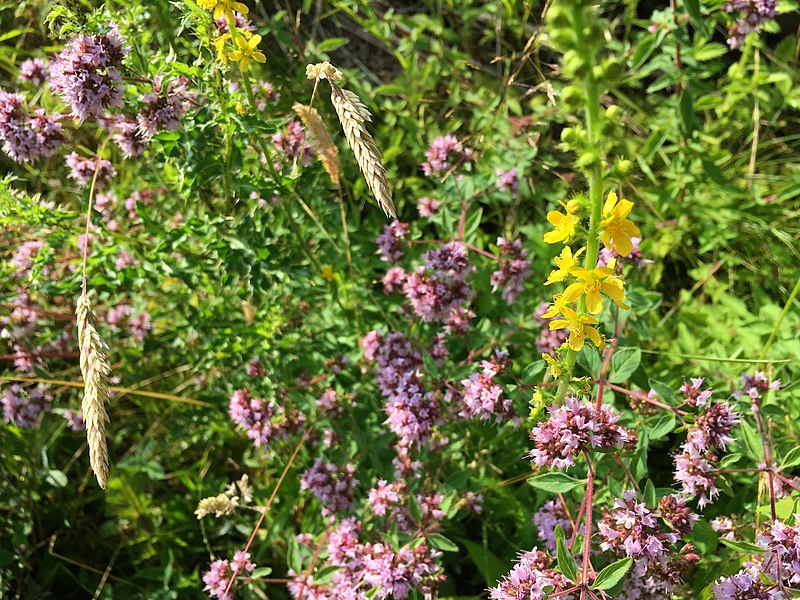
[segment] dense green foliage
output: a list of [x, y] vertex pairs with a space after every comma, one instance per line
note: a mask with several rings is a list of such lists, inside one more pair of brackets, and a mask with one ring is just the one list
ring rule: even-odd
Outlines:
[[[0, 89], [23, 93], [29, 105], [61, 116], [65, 144], [56, 153], [25, 164], [0, 155], [0, 398], [22, 379], [22, 392], [44, 389], [53, 403], [23, 427], [7, 414], [0, 428], [0, 598], [201, 598], [208, 563], [244, 548], [263, 507], [279, 485], [249, 553], [260, 569], [236, 585], [237, 598], [287, 598], [286, 573], [316, 567], [315, 546], [331, 532], [318, 499], [301, 487], [301, 476], [317, 459], [356, 466], [355, 514], [371, 537], [397, 547], [422, 541], [443, 552], [441, 598], [479, 598], [510, 570], [517, 553], [542, 545], [530, 517], [560, 491], [575, 516], [585, 495], [587, 465], [579, 459], [566, 476], [531, 473], [529, 431], [547, 416], [546, 406], [563, 400], [536, 344], [543, 330], [536, 311], [559, 290], [543, 286], [561, 246], [544, 243], [548, 212], [571, 199], [587, 223], [595, 193], [614, 191], [635, 203], [630, 217], [641, 229], [643, 263], [623, 267], [628, 311], [605, 302], [598, 326], [611, 342], [603, 354], [588, 343], [574, 358], [559, 352], [563, 384], [615, 407], [639, 441], [620, 454], [596, 453], [595, 520], [633, 483], [647, 501], [676, 490], [673, 461], [693, 421], [678, 388], [691, 378], [704, 377], [721, 401], [741, 388], [740, 375], [762, 371], [782, 385], [765, 396], [756, 422], [747, 397], [730, 400], [744, 419], [727, 451], [718, 483], [721, 492], [686, 538], [701, 559], [674, 589], [675, 598], [710, 598], [713, 581], [737, 572], [772, 512], [766, 474], [748, 471], [774, 460], [789, 479], [798, 473], [800, 314], [797, 293], [800, 257], [800, 133], [797, 19], [791, 2], [734, 50], [725, 42], [735, 17], [716, 0], [669, 3], [601, 2], [594, 9], [602, 33], [586, 47], [597, 68], [588, 72], [572, 52], [571, 26], [546, 3], [421, 2], [412, 5], [348, 0], [247, 5], [267, 61], [242, 73], [234, 60], [220, 64], [213, 42], [219, 32], [210, 11], [192, 0], [94, 3], [0, 0]], [[410, 224], [400, 265], [410, 274], [441, 241], [459, 240], [469, 246], [472, 321], [466, 334], [448, 337], [446, 358], [431, 355], [443, 323], [416, 317], [402, 293], [386, 294], [381, 280], [389, 267], [375, 242], [386, 226], [328, 100], [329, 82], [306, 80], [305, 65], [330, 60], [373, 115], [369, 128], [382, 155], [400, 221]], [[99, 118], [73, 119], [61, 96], [46, 86], [16, 78], [24, 59], [49, 58], [78, 34], [106, 34], [113, 22], [128, 49], [121, 71], [124, 99], [116, 114], [137, 114], [155, 82], [187, 81], [186, 110], [178, 126], [155, 132], [140, 157], [126, 158]], [[421, 461], [423, 477], [407, 477], [412, 533], [370, 515], [369, 491], [379, 479], [394, 480], [397, 435], [386, 425], [386, 403], [361, 343], [371, 330], [403, 332], [420, 352], [425, 384], [443, 411], [430, 440], [413, 448], [410, 459]], [[91, 193], [94, 204], [86, 286], [110, 352], [113, 391], [108, 429], [111, 472], [107, 490], [99, 489], [89, 466], [85, 434], [71, 430], [66, 414], [79, 409], [83, 395], [74, 313], [83, 278], [83, 238], [91, 185], [79, 186], [64, 161], [71, 151], [89, 159], [107, 158], [117, 173]], [[293, 103], [311, 104], [312, 100], [339, 147], [342, 186], [334, 186], [320, 163], [283, 153], [274, 136], [292, 137]], [[516, 418], [462, 419], [453, 399], [496, 351], [507, 351], [510, 363], [497, 378]], [[243, 388], [282, 407], [284, 433], [258, 448], [228, 416], [230, 396]], [[531, 265], [523, 290], [511, 304], [492, 286], [500, 238], [521, 240]], [[426, 176], [420, 166], [434, 137], [452, 134], [475, 155], [446, 174]], [[228, 516], [196, 518], [199, 500], [220, 494], [247, 473], [254, 499]], [[599, 140], [587, 128], [586, 80], [598, 87]], [[430, 528], [415, 496], [442, 495], [443, 516]], [[793, 523], [800, 493], [789, 486], [775, 508], [779, 519]], [[733, 515], [738, 547], [708, 525], [715, 517]], [[327, 389], [336, 390], [341, 414], [333, 417], [316, 402]], [[419, 198], [435, 198], [442, 207], [430, 219], [418, 215]], [[499, 189], [498, 174], [516, 168], [519, 189]], [[597, 572], [617, 559], [595, 543]], [[482, 494], [482, 511], [470, 511], [466, 493]], [[641, 402], [652, 387], [666, 410]], [[21, 267], [20, 247], [42, 242]], [[609, 589], [619, 591], [623, 581], [608, 571]], [[247, 374], [255, 356], [266, 374]], [[300, 533], [314, 535], [315, 545], [297, 543]]]

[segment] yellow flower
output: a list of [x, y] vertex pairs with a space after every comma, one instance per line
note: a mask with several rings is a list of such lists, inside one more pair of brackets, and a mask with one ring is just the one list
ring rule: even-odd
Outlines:
[[551, 318], [562, 313], [563, 308], [568, 304], [567, 300], [563, 296], [562, 294], [555, 294], [553, 297], [553, 302], [550, 307], [545, 313], [541, 315], [543, 319], [544, 318]]
[[223, 15], [230, 15], [231, 20], [233, 20], [233, 11], [236, 11], [244, 15], [248, 15], [249, 9], [244, 3], [229, 0], [198, 0], [198, 4], [203, 8], [210, 10], [214, 9], [213, 18], [216, 20], [220, 19]]
[[547, 219], [555, 228], [555, 230], [545, 233], [543, 240], [547, 243], [554, 243], [563, 242], [569, 240], [575, 233], [576, 228], [578, 224], [578, 219], [569, 212], [565, 204], [562, 202], [560, 203], [567, 211], [566, 215], [557, 211], [550, 211], [547, 215]]
[[240, 61], [240, 67], [243, 72], [249, 71], [249, 62], [251, 59], [263, 64], [266, 60], [265, 55], [256, 48], [263, 37], [256, 34], [248, 40], [243, 37], [237, 37], [235, 41], [238, 49], [229, 53], [228, 58], [232, 61]]
[[551, 376], [555, 379], [559, 379], [563, 373], [559, 364], [552, 356], [546, 353], [542, 353], [542, 358], [548, 363]]
[[573, 302], [584, 294], [586, 298], [586, 307], [590, 314], [598, 314], [602, 309], [602, 294], [606, 295], [618, 306], [626, 309], [631, 308], [624, 304], [624, 282], [614, 274], [615, 261], [612, 259], [607, 267], [602, 267], [590, 270], [580, 267], [575, 267], [569, 272], [579, 280], [568, 286], [563, 295], [564, 302]]
[[630, 237], [640, 237], [641, 233], [638, 227], [627, 218], [634, 203], [625, 199], [619, 200], [615, 192], [609, 192], [603, 208], [600, 226], [603, 230], [603, 243], [608, 248], [613, 248], [622, 256], [628, 255], [634, 248]]
[[321, 274], [324, 279], [329, 282], [334, 279], [334, 273], [333, 268], [329, 265], [323, 265], [321, 268]]
[[584, 345], [586, 335], [598, 348], [602, 348], [604, 341], [597, 329], [592, 326], [597, 324], [598, 322], [595, 318], [589, 315], [578, 315], [575, 311], [568, 307], [564, 307], [561, 312], [566, 319], [558, 319], [551, 322], [549, 326], [551, 330], [555, 330], [569, 328], [570, 334], [568, 338], [568, 344], [571, 349], [576, 352], [580, 351]]
[[544, 284], [549, 285], [565, 278], [570, 274], [570, 270], [576, 266], [578, 257], [582, 254], [585, 248], [578, 249], [578, 252], [573, 255], [570, 247], [566, 246], [558, 257], [555, 258], [555, 262], [558, 268], [557, 270], [553, 270]]
[[225, 46], [228, 39], [230, 39], [230, 34], [226, 33], [217, 37], [213, 38], [212, 43], [216, 52], [217, 60], [222, 63], [226, 63], [228, 59], [225, 50]]

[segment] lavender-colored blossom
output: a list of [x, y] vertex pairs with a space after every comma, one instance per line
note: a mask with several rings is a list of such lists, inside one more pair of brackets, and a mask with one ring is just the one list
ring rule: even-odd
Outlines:
[[11, 303], [12, 309], [9, 315], [0, 318], [0, 323], [5, 327], [0, 330], [0, 335], [14, 339], [26, 336], [33, 332], [38, 321], [38, 316], [36, 308], [27, 292], [23, 289], [17, 289], [17, 295]]
[[449, 242], [424, 254], [422, 258], [424, 262], [416, 271], [409, 273], [403, 287], [403, 291], [416, 315], [426, 322], [447, 320], [453, 311], [460, 308], [471, 299], [473, 294], [466, 280], [468, 275], [475, 269], [469, 265], [468, 257], [465, 247], [460, 242]]
[[127, 250], [123, 249], [120, 253], [116, 261], [115, 266], [118, 271], [122, 270], [130, 266], [135, 266], [139, 264], [139, 261], [131, 254]]
[[256, 107], [261, 111], [265, 110], [268, 102], [277, 103], [280, 99], [280, 94], [276, 91], [274, 85], [270, 82], [265, 80], [261, 80], [253, 84], [252, 89], [256, 102]]
[[110, 124], [108, 121], [104, 121], [112, 131], [112, 138], [123, 154], [126, 159], [135, 158], [141, 156], [149, 144], [149, 137], [142, 132], [139, 122], [132, 118], [127, 116], [121, 118]]
[[684, 382], [680, 388], [680, 390], [684, 395], [684, 403], [690, 406], [697, 407], [702, 407], [707, 405], [710, 398], [713, 393], [711, 389], [700, 391], [700, 388], [704, 382], [704, 378], [693, 378], [688, 382]]
[[289, 162], [298, 161], [303, 167], [312, 164], [313, 158], [312, 148], [308, 142], [308, 136], [303, 126], [299, 121], [292, 119], [287, 125], [285, 130], [275, 133], [272, 137], [273, 146], [279, 153], [283, 161]]
[[389, 294], [402, 291], [403, 284], [405, 283], [406, 278], [406, 274], [403, 268], [396, 265], [388, 270], [382, 279], [382, 282], [384, 286], [384, 293]]
[[87, 158], [81, 157], [74, 152], [66, 156], [66, 164], [70, 169], [69, 177], [76, 181], [78, 187], [85, 188], [91, 184], [97, 168], [97, 176], [96, 187], [100, 188], [106, 182], [115, 176], [116, 172], [110, 161], [104, 159], [100, 159], [98, 168], [98, 162], [96, 158]]
[[742, 383], [742, 389], [734, 394], [738, 399], [744, 394], [754, 401], [760, 400], [762, 396], [770, 390], [778, 390], [781, 384], [781, 380], [776, 380], [770, 383], [768, 378], [764, 372], [760, 371], [756, 371], [753, 375], [743, 373], [741, 377]]
[[247, 430], [247, 437], [253, 440], [256, 447], [268, 444], [276, 433], [272, 419], [277, 407], [273, 401], [253, 398], [247, 389], [243, 388], [234, 392], [230, 399], [229, 406], [229, 415], [234, 422]]
[[14, 384], [7, 387], [0, 401], [3, 409], [3, 418], [6, 423], [15, 423], [18, 427], [27, 428], [35, 427], [41, 413], [49, 411], [52, 403], [52, 398], [45, 388], [38, 386], [31, 388], [24, 388], [18, 384]]
[[323, 506], [322, 511], [323, 516], [330, 516], [338, 512], [351, 510], [355, 487], [358, 482], [353, 476], [355, 472], [355, 466], [349, 463], [341, 468], [318, 457], [311, 467], [304, 471], [300, 480], [300, 489], [309, 491], [314, 494]]
[[563, 406], [552, 406], [548, 408], [549, 418], [535, 427], [530, 433], [535, 447], [528, 455], [538, 467], [544, 466], [560, 469], [565, 469], [575, 464], [573, 458], [591, 447], [604, 449], [630, 447], [636, 443], [636, 435], [618, 425], [619, 415], [610, 406], [603, 404], [598, 410], [592, 403], [580, 401], [574, 397], [567, 397]]
[[783, 600], [785, 595], [779, 593], [777, 594], [761, 581], [758, 574], [752, 574], [743, 570], [738, 573], [730, 577], [722, 579], [713, 586], [712, 590], [715, 600]]
[[251, 377], [263, 377], [266, 375], [266, 371], [258, 357], [253, 357], [249, 364], [245, 367], [246, 374]]
[[28, 110], [23, 96], [19, 94], [12, 94], [0, 89], [0, 138], [3, 150], [12, 160], [25, 163], [34, 161], [40, 157], [46, 157], [51, 155], [60, 147], [64, 140], [62, 127], [55, 117], [49, 115], [42, 109], [35, 109], [32, 115]]
[[778, 0], [728, 0], [723, 9], [727, 12], [738, 12], [738, 20], [729, 27], [728, 45], [732, 49], [740, 47], [747, 35], [758, 30], [763, 23], [777, 15]]
[[392, 394], [387, 397], [386, 409], [388, 426], [400, 439], [400, 443], [407, 447], [426, 441], [431, 436], [434, 426], [440, 421], [440, 406], [435, 394], [425, 390], [421, 380], [421, 375], [419, 371], [405, 371], [400, 377]]
[[[784, 585], [795, 588], [800, 584], [800, 525], [790, 526], [776, 520], [771, 523], [769, 529], [758, 536], [758, 544], [765, 549], [767, 556], [762, 564], [762, 568], [770, 579], [777, 581], [780, 576]], [[800, 524], [800, 515], [796, 514], [794, 519]], [[778, 560], [780, 564], [780, 570], [778, 566]]]
[[682, 485], [682, 491], [692, 497], [699, 497], [698, 504], [701, 508], [713, 500], [718, 494], [718, 489], [716, 485], [716, 470], [709, 460], [710, 456], [699, 448], [705, 441], [701, 432], [694, 432], [692, 438], [684, 444], [681, 450], [674, 458], [675, 467], [674, 480]]
[[371, 513], [381, 517], [385, 516], [389, 510], [399, 506], [405, 487], [405, 483], [401, 481], [390, 484], [385, 479], [379, 479], [376, 486], [369, 490], [367, 502]]
[[502, 297], [509, 304], [513, 303], [518, 295], [522, 290], [524, 282], [529, 276], [530, 261], [526, 259], [529, 250], [523, 248], [520, 240], [509, 241], [501, 237], [497, 241], [497, 245], [500, 252], [499, 263], [499, 268], [491, 274], [492, 291], [496, 292], [500, 288]]
[[182, 76], [169, 82], [167, 86], [163, 86], [163, 80], [159, 75], [152, 84], [152, 91], [143, 97], [144, 107], [138, 112], [137, 119], [140, 130], [147, 140], [160, 131], [174, 131], [179, 127], [181, 119], [189, 106], [189, 96], [187, 92], [189, 81], [186, 77]]
[[328, 418], [337, 418], [341, 413], [341, 404], [339, 401], [336, 391], [330, 387], [324, 391], [316, 403], [318, 409]]
[[72, 114], [82, 121], [89, 117], [98, 117], [107, 108], [120, 106], [122, 102], [121, 77], [119, 69], [127, 51], [123, 46], [123, 41], [116, 29], [112, 29], [108, 34], [87, 35], [83, 34], [73, 39], [51, 63], [49, 84], [52, 89], [61, 95], [63, 99], [72, 109]]
[[460, 307], [451, 311], [448, 317], [444, 328], [445, 332], [452, 334], [466, 335], [469, 329], [471, 321], [475, 316], [474, 312], [464, 307]]
[[496, 174], [496, 180], [495, 184], [498, 190], [504, 192], [508, 192], [514, 195], [518, 195], [520, 181], [518, 169], [516, 167], [507, 170], [497, 169]]
[[725, 451], [728, 443], [733, 442], [734, 438], [729, 435], [733, 428], [740, 423], [741, 419], [738, 413], [726, 402], [715, 402], [701, 415], [696, 420], [691, 429], [701, 432], [705, 440], [705, 447], [712, 451]]
[[733, 520], [729, 517], [723, 515], [719, 515], [710, 522], [711, 529], [720, 534], [720, 537], [725, 539], [734, 540], [735, 538], [735, 526]]
[[401, 240], [407, 236], [409, 231], [409, 224], [394, 220], [392, 222], [384, 226], [383, 232], [375, 239], [378, 246], [377, 252], [383, 261], [393, 263], [397, 263], [402, 259], [404, 254]]
[[253, 572], [257, 566], [250, 559], [250, 554], [243, 551], [236, 551], [234, 558], [230, 563], [226, 560], [217, 560], [211, 563], [209, 570], [204, 573], [202, 580], [205, 585], [204, 591], [208, 592], [211, 597], [220, 600], [232, 600], [234, 596], [232, 592], [226, 592], [235, 571], [240, 574]]
[[424, 542], [413, 546], [404, 546], [396, 552], [385, 543], [366, 544], [362, 558], [363, 564], [363, 582], [376, 589], [375, 598], [382, 600], [389, 598], [405, 600], [415, 588], [430, 595], [440, 579], [437, 575], [441, 569], [436, 562], [440, 556], [439, 552], [429, 548]]
[[482, 420], [494, 419], [495, 423], [499, 423], [515, 419], [512, 401], [504, 396], [503, 389], [493, 381], [497, 375], [510, 364], [507, 353], [499, 353], [488, 360], [482, 361], [482, 372], [474, 373], [467, 379], [461, 381], [463, 388], [462, 401], [463, 405], [459, 415], [464, 418], [478, 418]]
[[129, 330], [131, 334], [137, 341], [141, 343], [146, 335], [152, 328], [149, 312], [143, 311], [141, 313], [129, 319], [128, 324]]
[[82, 412], [71, 409], [67, 409], [64, 413], [64, 417], [67, 421], [68, 426], [72, 431], [77, 432], [82, 432], [85, 428], [85, 424]]
[[694, 524], [699, 518], [686, 504], [686, 498], [675, 494], [671, 494], [661, 498], [658, 505], [659, 514], [664, 521], [676, 532], [681, 535], [688, 535], [693, 528]]
[[34, 58], [23, 61], [20, 65], [18, 77], [21, 82], [30, 82], [36, 85], [40, 85], [48, 80], [48, 65], [42, 58]]
[[556, 540], [555, 531], [557, 526], [561, 526], [567, 537], [571, 536], [572, 532], [572, 526], [563, 505], [551, 500], [547, 500], [541, 508], [533, 514], [532, 521], [537, 531], [537, 535], [540, 541], [552, 552], [556, 552]]
[[618, 554], [634, 558], [634, 560], [646, 560], [649, 564], [663, 563], [671, 550], [670, 546], [681, 538], [677, 533], [665, 532], [653, 513], [644, 503], [636, 502], [635, 493], [629, 490], [624, 493], [622, 498], [617, 498], [611, 511], [607, 513], [598, 525], [599, 534], [602, 540], [600, 546], [603, 551], [612, 550]]
[[550, 594], [559, 594], [558, 598], [566, 600], [573, 600], [577, 597], [573, 594], [563, 594], [566, 590], [573, 588], [574, 584], [556, 570], [548, 567], [553, 561], [547, 554], [537, 550], [521, 554], [518, 561], [507, 575], [499, 582], [497, 586], [489, 590], [489, 598], [493, 600], [542, 600], [550, 596], [546, 593], [545, 588], [552, 587]]
[[22, 243], [16, 249], [10, 260], [10, 264], [16, 268], [15, 274], [19, 277], [23, 277], [27, 275], [31, 272], [35, 260], [41, 250], [45, 247], [45, 243], [40, 240], [31, 240]]
[[641, 240], [639, 237], [631, 237], [632, 250], [626, 255], [622, 256], [612, 247], [609, 248], [605, 247], [601, 249], [598, 256], [597, 267], [599, 268], [608, 266], [613, 258], [616, 262], [616, 269], [618, 273], [621, 273], [624, 264], [630, 264], [636, 266], [652, 263], [653, 260], [645, 259], [639, 247]]
[[433, 198], [427, 197], [422, 197], [418, 199], [418, 210], [420, 217], [429, 218], [436, 214], [441, 206], [439, 201]]
[[426, 176], [436, 175], [440, 175], [446, 172], [453, 166], [463, 162], [469, 162], [473, 159], [474, 150], [471, 148], [465, 148], [462, 143], [458, 141], [454, 135], [450, 134], [444, 136], [437, 136], [425, 154], [427, 160], [421, 164], [421, 168]]
[[446, 332], [438, 332], [431, 340], [429, 349], [429, 353], [438, 367], [444, 365], [444, 360], [450, 353], [446, 344], [448, 336]]

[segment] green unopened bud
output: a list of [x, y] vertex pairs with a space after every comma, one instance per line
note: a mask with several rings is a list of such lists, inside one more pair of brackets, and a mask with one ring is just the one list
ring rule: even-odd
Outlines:
[[607, 119], [612, 121], [617, 119], [617, 117], [621, 114], [622, 110], [618, 105], [611, 105], [605, 109], [605, 114]]
[[631, 170], [633, 165], [632, 161], [625, 159], [617, 159], [615, 166], [616, 171], [621, 175], [627, 175]]
[[580, 87], [569, 85], [562, 89], [561, 97], [562, 101], [569, 107], [575, 107], [581, 104], [583, 100], [583, 93]]
[[624, 73], [624, 66], [615, 58], [609, 58], [603, 61], [603, 65], [605, 79], [609, 82], [615, 82], [620, 80]]
[[577, 160], [577, 164], [579, 168], [586, 169], [594, 165], [599, 161], [599, 157], [597, 153], [593, 150], [589, 150], [581, 154]]

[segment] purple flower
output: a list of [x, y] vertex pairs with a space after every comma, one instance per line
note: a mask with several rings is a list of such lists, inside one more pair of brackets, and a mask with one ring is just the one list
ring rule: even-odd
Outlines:
[[29, 274], [33, 267], [36, 258], [40, 252], [45, 246], [44, 242], [39, 240], [31, 240], [18, 245], [9, 263], [16, 268], [16, 276], [23, 277]]
[[229, 584], [234, 572], [242, 573], [255, 571], [256, 565], [250, 561], [250, 554], [243, 551], [237, 551], [234, 556], [234, 560], [229, 564], [227, 560], [217, 560], [211, 563], [209, 570], [204, 573], [202, 580], [205, 584], [204, 591], [208, 592], [211, 597], [220, 600], [233, 600], [233, 592], [226, 593]]
[[466, 335], [469, 329], [471, 321], [475, 316], [474, 312], [464, 307], [460, 307], [451, 311], [447, 319], [444, 329], [446, 333], [455, 334]]
[[20, 64], [18, 77], [21, 82], [30, 82], [36, 85], [40, 85], [46, 81], [48, 77], [48, 66], [46, 62], [39, 58], [35, 58], [26, 60]]
[[524, 282], [529, 276], [530, 261], [526, 259], [528, 252], [522, 245], [519, 239], [512, 242], [500, 237], [497, 242], [500, 253], [498, 270], [492, 273], [490, 280], [492, 284], [492, 291], [496, 292], [500, 287], [502, 298], [509, 304], [513, 303], [518, 295], [522, 291]]
[[629, 490], [624, 493], [622, 498], [617, 498], [611, 511], [607, 513], [598, 525], [599, 534], [602, 540], [601, 549], [605, 551], [610, 549], [619, 554], [637, 559], [644, 559], [650, 564], [663, 563], [671, 550], [670, 546], [680, 539], [678, 534], [663, 531], [654, 514], [644, 503], [636, 502], [634, 492]]
[[41, 413], [49, 411], [52, 403], [52, 398], [43, 386], [38, 386], [30, 388], [24, 388], [16, 383], [7, 387], [0, 401], [3, 409], [3, 418], [6, 423], [15, 423], [18, 427], [27, 428], [35, 427]]
[[370, 586], [377, 589], [375, 597], [381, 599], [391, 598], [402, 600], [408, 598], [412, 589], [417, 588], [424, 594], [431, 595], [432, 588], [440, 581], [436, 576], [441, 568], [435, 563], [441, 553], [431, 549], [423, 542], [414, 546], [405, 546], [396, 552], [388, 545], [381, 543], [365, 545], [363, 558], [363, 581]]
[[313, 163], [313, 155], [311, 147], [308, 142], [308, 137], [303, 126], [299, 121], [292, 119], [287, 125], [285, 130], [275, 133], [272, 138], [273, 145], [278, 152], [282, 155], [282, 160], [289, 162], [295, 161], [299, 161], [302, 166], [307, 166]]
[[422, 197], [418, 199], [418, 210], [420, 217], [429, 218], [435, 215], [438, 211], [440, 207], [440, 202], [434, 198], [426, 197]]
[[317, 406], [324, 415], [329, 418], [337, 418], [341, 413], [341, 404], [338, 399], [335, 389], [328, 388], [330, 389], [325, 390], [321, 396], [317, 401]]
[[144, 106], [139, 112], [137, 117], [139, 129], [147, 140], [162, 130], [173, 131], [179, 127], [181, 119], [189, 106], [189, 97], [186, 91], [190, 81], [183, 75], [169, 82], [165, 89], [162, 83], [163, 79], [159, 75], [152, 84], [152, 91], [143, 97]]
[[544, 503], [540, 510], [534, 513], [532, 520], [537, 532], [538, 537], [550, 551], [556, 552], [556, 543], [555, 530], [557, 526], [561, 526], [567, 537], [571, 536], [572, 532], [572, 528], [571, 523], [562, 504], [549, 500]]
[[375, 239], [378, 246], [378, 253], [383, 261], [393, 263], [398, 263], [403, 257], [403, 250], [401, 242], [408, 234], [409, 230], [409, 224], [395, 220], [384, 226], [383, 232]]
[[443, 137], [439, 136], [436, 137], [425, 154], [427, 160], [421, 164], [421, 168], [426, 176], [436, 175], [440, 175], [447, 171], [453, 166], [461, 162], [471, 162], [474, 152], [472, 148], [464, 148], [463, 144], [451, 133]]
[[574, 397], [567, 397], [563, 406], [552, 406], [547, 410], [550, 414], [547, 420], [536, 426], [530, 433], [535, 447], [528, 455], [538, 467], [546, 466], [558, 469], [565, 469], [575, 464], [573, 458], [591, 447], [604, 449], [630, 447], [636, 443], [636, 435], [618, 425], [619, 415], [609, 406], [603, 403], [599, 410], [591, 403], [580, 401]]
[[419, 371], [406, 371], [400, 376], [392, 393], [387, 399], [386, 409], [389, 428], [400, 438], [400, 444], [407, 447], [427, 440], [431, 436], [434, 426], [440, 421], [440, 407], [435, 393], [426, 391], [422, 383]]
[[682, 448], [681, 452], [676, 455], [674, 460], [675, 466], [674, 480], [682, 484], [683, 492], [692, 497], [699, 496], [698, 504], [701, 508], [713, 500], [718, 494], [718, 489], [716, 485], [716, 470], [709, 461], [710, 455], [703, 450], [705, 440], [701, 432], [695, 431], [689, 438]]
[[247, 437], [253, 440], [256, 447], [267, 445], [275, 434], [275, 427], [271, 420], [276, 411], [276, 406], [273, 401], [253, 398], [247, 389], [243, 388], [234, 392], [230, 399], [229, 406], [229, 415], [234, 422], [247, 430]]
[[[138, 157], [143, 154], [149, 143], [149, 136], [145, 135], [140, 126], [139, 122], [130, 117], [125, 116], [110, 124], [110, 128], [113, 132], [111, 137], [120, 149], [126, 159]], [[104, 123], [109, 124], [108, 120], [104, 120]]]
[[757, 31], [761, 25], [769, 19], [777, 15], [777, 0], [727, 0], [727, 4], [723, 7], [726, 12], [739, 12], [738, 20], [729, 27], [729, 33], [728, 44], [731, 49], [741, 46], [746, 36], [750, 33]]
[[89, 186], [94, 178], [95, 170], [98, 170], [96, 187], [100, 188], [106, 182], [116, 175], [116, 172], [110, 161], [103, 159], [99, 160], [99, 169], [97, 166], [97, 158], [83, 158], [74, 152], [66, 156], [66, 164], [71, 170], [69, 177], [76, 181], [78, 187], [85, 188]]
[[32, 162], [41, 157], [46, 157], [51, 155], [60, 147], [64, 140], [64, 135], [60, 124], [55, 117], [50, 116], [42, 109], [36, 109], [31, 116], [21, 94], [11, 94], [0, 89], [0, 140], [3, 144], [3, 151], [10, 156], [12, 160], [19, 162]]
[[757, 574], [752, 574], [743, 570], [736, 574], [727, 578], [723, 578], [712, 587], [712, 591], [716, 600], [779, 600], [784, 598], [783, 594], [777, 594], [772, 591], [762, 582]]
[[508, 170], [497, 169], [496, 174], [496, 186], [499, 191], [509, 192], [513, 195], [518, 195], [519, 191], [519, 173], [517, 168], [512, 168]]
[[266, 107], [268, 101], [276, 103], [280, 100], [280, 95], [275, 89], [272, 83], [264, 80], [261, 80], [253, 84], [252, 89], [255, 96], [256, 106], [258, 109], [263, 111]]
[[[552, 560], [547, 554], [538, 550], [522, 553], [518, 561], [511, 570], [496, 587], [489, 589], [491, 600], [542, 600], [558, 592], [558, 599], [574, 600], [576, 595], [562, 593], [575, 586], [569, 580], [556, 570], [548, 567]], [[548, 595], [545, 590], [549, 585], [553, 588]]]
[[266, 371], [258, 357], [254, 357], [251, 361], [245, 368], [246, 374], [251, 377], [262, 377], [266, 375]]
[[385, 479], [379, 479], [375, 487], [369, 491], [367, 502], [371, 513], [381, 517], [385, 516], [388, 510], [397, 507], [401, 500], [401, 496], [405, 487], [405, 482], [396, 482], [389, 484]]
[[141, 343], [146, 335], [152, 329], [149, 312], [144, 311], [128, 320], [128, 325], [130, 332], [137, 341]]
[[50, 68], [50, 88], [59, 93], [72, 110], [72, 114], [82, 121], [89, 117], [99, 117], [104, 109], [122, 105], [121, 77], [119, 70], [127, 50], [123, 47], [123, 41], [116, 29], [112, 29], [108, 34], [80, 35], [71, 41], [53, 61]]
[[301, 476], [300, 485], [301, 492], [306, 490], [314, 494], [323, 506], [322, 511], [323, 516], [330, 516], [337, 512], [351, 510], [355, 487], [358, 482], [353, 476], [355, 472], [355, 466], [349, 463], [341, 468], [317, 458], [311, 467], [305, 470]]
[[661, 518], [677, 533], [683, 535], [688, 535], [691, 531], [694, 524], [699, 518], [686, 504], [686, 498], [674, 494], [670, 494], [661, 498], [658, 507]]
[[80, 432], [85, 429], [85, 425], [82, 413], [81, 411], [76, 411], [72, 409], [67, 409], [64, 413], [64, 418], [68, 421], [68, 426], [72, 431], [76, 432]]
[[[779, 572], [785, 586], [796, 588], [800, 582], [800, 525], [790, 526], [776, 520], [772, 522], [768, 530], [758, 535], [758, 544], [766, 550], [767, 556], [762, 564], [762, 568], [770, 579], [777, 580]], [[795, 520], [800, 522], [800, 515], [795, 514]], [[777, 561], [781, 561], [779, 570]]]
[[726, 450], [727, 444], [735, 440], [729, 435], [735, 425], [736, 427], [741, 421], [739, 414], [735, 412], [727, 402], [715, 402], [705, 412], [697, 418], [691, 429], [700, 431], [704, 438], [704, 446], [710, 450]]
[[130, 266], [135, 266], [139, 264], [138, 260], [131, 254], [127, 250], [123, 249], [117, 259], [115, 264], [117, 271], [122, 270]]
[[738, 399], [743, 395], [749, 396], [753, 401], [757, 401], [770, 390], [778, 390], [781, 384], [781, 380], [776, 380], [770, 383], [764, 372], [756, 371], [754, 375], [742, 374], [742, 389], [734, 394]]
[[504, 397], [502, 388], [494, 382], [495, 376], [510, 364], [507, 353], [499, 353], [487, 361], [482, 361], [482, 372], [472, 374], [469, 379], [460, 381], [464, 388], [462, 396], [462, 408], [459, 415], [466, 419], [478, 417], [482, 420], [493, 418], [496, 423], [515, 419], [511, 400]]
[[702, 407], [707, 405], [710, 398], [713, 393], [713, 390], [706, 390], [701, 392], [700, 388], [705, 378], [693, 378], [688, 382], [684, 382], [680, 389], [680, 391], [685, 395], [684, 403], [690, 406], [697, 407]]
[[424, 321], [446, 321], [453, 311], [460, 308], [472, 298], [472, 292], [466, 281], [467, 277], [474, 269], [469, 264], [467, 253], [463, 245], [458, 242], [449, 242], [422, 255], [424, 265], [419, 267], [416, 271], [409, 273], [403, 286], [403, 291], [410, 303], [414, 313]]
[[621, 273], [623, 264], [626, 263], [638, 266], [644, 264], [652, 263], [654, 261], [644, 258], [639, 246], [641, 238], [635, 237], [631, 237], [632, 248], [631, 252], [622, 257], [614, 248], [602, 248], [598, 256], [597, 267], [607, 267], [613, 258], [617, 260], [616, 270]]
[[382, 282], [384, 286], [384, 293], [388, 294], [402, 291], [402, 287], [406, 279], [406, 274], [403, 268], [398, 266], [396, 266], [389, 269], [382, 279]]

